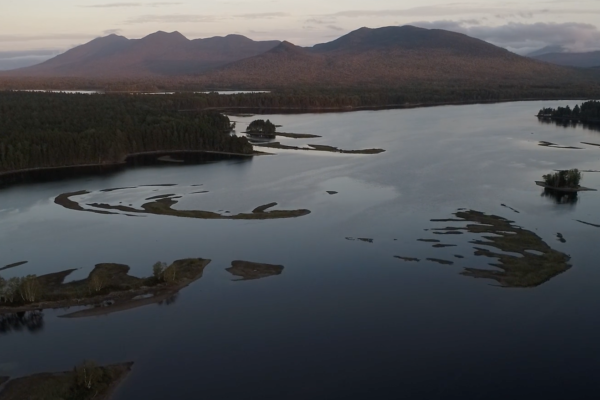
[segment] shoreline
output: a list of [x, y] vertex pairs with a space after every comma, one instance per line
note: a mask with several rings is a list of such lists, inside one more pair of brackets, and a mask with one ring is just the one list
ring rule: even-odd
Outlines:
[[[113, 291], [107, 294], [78, 298], [45, 301], [15, 306], [0, 306], [0, 316], [10, 314], [50, 309], [61, 309], [73, 307], [91, 307], [60, 315], [59, 318], [78, 318], [105, 315], [117, 312], [124, 311], [164, 301], [177, 294], [188, 286], [202, 278], [205, 268], [211, 263], [211, 259], [194, 259], [200, 263], [192, 275], [174, 284], [163, 283], [156, 286], [143, 286], [137, 289], [128, 289]], [[175, 261], [172, 265], [178, 262], [194, 260], [192, 259]], [[109, 305], [96, 306], [109, 303]]]
[[[195, 109], [177, 110], [180, 112], [205, 111], [223, 111], [225, 114], [228, 111], [246, 111], [255, 114], [261, 114], [314, 113], [344, 112], [363, 111], [378, 111], [383, 110], [406, 109], [426, 108], [447, 106], [499, 104], [517, 102], [546, 101], [559, 101], [563, 100], [574, 101], [586, 101], [580, 96], [575, 97], [565, 96], [558, 97], [549, 97], [491, 100], [478, 100], [474, 101], [468, 100], [459, 101], [411, 103], [375, 105], [351, 106], [329, 107], [257, 107], [250, 106], [222, 107], [210, 107]], [[258, 110], [253, 112], [252, 110]]]
[[256, 156], [268, 154], [263, 152], [255, 151], [250, 154], [225, 152], [201, 150], [158, 150], [154, 151], [142, 152], [128, 154], [118, 161], [113, 162], [90, 164], [81, 164], [61, 166], [45, 167], [39, 167], [0, 172], [0, 187], [7, 186], [16, 183], [21, 183], [22, 179], [16, 179], [12, 182], [9, 178], [18, 178], [18, 176], [23, 174], [42, 173], [63, 172], [75, 171], [78, 169], [87, 169], [112, 170], [128, 166], [130, 159], [136, 157], [158, 155], [163, 154], [167, 155], [178, 154], [195, 154], [202, 155], [202, 154], [249, 158]]

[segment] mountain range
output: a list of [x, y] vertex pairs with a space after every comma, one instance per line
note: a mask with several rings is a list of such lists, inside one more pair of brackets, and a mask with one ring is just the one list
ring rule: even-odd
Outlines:
[[98, 79], [147, 78], [167, 79], [179, 76], [206, 87], [269, 88], [308, 86], [331, 87], [360, 87], [371, 86], [384, 87], [442, 83], [447, 86], [471, 83], [478, 85], [493, 83], [507, 85], [546, 85], [566, 81], [583, 79], [577, 71], [520, 56], [481, 40], [450, 31], [403, 26], [372, 29], [361, 28], [330, 42], [302, 48], [286, 41], [255, 41], [240, 35], [191, 40], [178, 33], [157, 32], [141, 39], [128, 39], [122, 36], [112, 35], [96, 39], [35, 66], [0, 73], [0, 77], [73, 77]]
[[122, 36], [112, 35], [95, 39], [88, 43], [74, 48], [40, 64], [3, 73], [15, 76], [46, 77], [81, 77], [102, 78], [187, 75], [201, 72], [239, 60], [263, 53], [278, 45], [280, 41], [255, 41], [240, 35], [190, 40], [178, 32], [167, 33], [160, 31], [139, 39], [128, 39]]

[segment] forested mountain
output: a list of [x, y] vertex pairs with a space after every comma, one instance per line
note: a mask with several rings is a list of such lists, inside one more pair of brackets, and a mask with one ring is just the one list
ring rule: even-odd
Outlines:
[[[597, 97], [600, 92], [600, 70], [566, 68], [522, 57], [483, 41], [450, 31], [403, 26], [373, 29], [362, 28], [329, 42], [306, 48], [287, 42], [254, 42], [245, 37], [232, 35], [226, 37], [195, 40], [190, 41], [177, 32], [171, 33], [158, 32], [143, 39], [131, 40], [114, 35], [98, 39], [37, 66], [0, 74], [0, 89], [100, 89], [108, 91], [137, 91], [176, 90], [187, 91], [239, 89], [273, 91], [277, 93], [302, 90], [311, 92], [342, 91], [358, 94], [368, 90], [377, 92], [372, 99], [410, 99], [419, 103], [428, 102], [569, 97]], [[343, 100], [336, 99], [334, 103], [356, 102], [342, 94]], [[244, 99], [251, 102], [239, 106], [255, 106], [255, 99]], [[286, 106], [280, 96], [277, 100], [280, 106]], [[373, 106], [375, 101], [360, 100]]]
[[198, 82], [229, 87], [277, 88], [310, 85], [323, 87], [398, 87], [415, 84], [434, 85], [477, 85], [481, 87], [492, 85], [555, 85], [567, 82], [584, 82], [586, 78], [575, 71], [519, 56], [504, 49], [465, 35], [442, 30], [430, 30], [408, 26], [373, 29], [362, 28], [331, 42], [304, 49], [285, 42], [269, 52], [233, 63], [198, 76]]
[[230, 121], [226, 116], [213, 112], [179, 112], [180, 108], [189, 108], [189, 102], [174, 103], [172, 98], [165, 96], [97, 95], [84, 95], [52, 93], [0, 92], [0, 173], [32, 168], [96, 164], [108, 164], [122, 162], [128, 154], [164, 150], [199, 150], [252, 154], [253, 149], [246, 139], [229, 135]]
[[215, 37], [203, 39], [189, 40], [178, 32], [167, 33], [159, 31], [140, 39], [128, 39], [117, 34], [95, 39], [88, 43], [74, 48], [39, 65], [1, 73], [0, 76], [44, 76], [95, 77], [114, 78], [132, 76], [165, 76], [195, 74], [218, 66], [263, 53], [278, 45], [279, 41], [254, 41], [240, 35], [229, 35], [225, 37]]
[[600, 51], [596, 51], [592, 52], [575, 53], [561, 52], [556, 52], [541, 54], [532, 57], [538, 60], [558, 65], [585, 68], [600, 67]]

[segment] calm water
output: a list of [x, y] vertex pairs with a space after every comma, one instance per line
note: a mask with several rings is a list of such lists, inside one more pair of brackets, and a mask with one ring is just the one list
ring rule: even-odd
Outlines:
[[[286, 145], [326, 144], [346, 149], [385, 148], [380, 155], [346, 155], [314, 152], [276, 151], [276, 155], [198, 165], [169, 165], [132, 169], [114, 174], [7, 188], [0, 192], [0, 266], [26, 260], [28, 264], [1, 272], [4, 277], [81, 268], [68, 279], [84, 278], [96, 263], [113, 262], [131, 265], [133, 275], [148, 276], [154, 262], [196, 257], [212, 259], [202, 279], [180, 293], [175, 302], [95, 318], [61, 319], [66, 310], [45, 311], [42, 329], [13, 331], [0, 336], [0, 375], [21, 376], [37, 372], [66, 370], [88, 358], [105, 363], [135, 361], [134, 369], [115, 399], [425, 399], [588, 398], [600, 389], [597, 372], [600, 368], [600, 269], [598, 264], [600, 229], [576, 221], [600, 224], [600, 193], [582, 193], [574, 204], [558, 204], [533, 183], [554, 169], [600, 170], [600, 149], [579, 142], [600, 143], [600, 131], [541, 124], [534, 116], [541, 107], [564, 105], [570, 102], [530, 102], [352, 113], [260, 116], [283, 126], [280, 131], [323, 135], [312, 140], [281, 139]], [[430, 228], [447, 226], [429, 220], [450, 217], [461, 207], [506, 217], [536, 234], [555, 249], [571, 255], [572, 269], [533, 289], [499, 288], [496, 282], [459, 275], [465, 267], [486, 268], [495, 260], [474, 256], [473, 234], [440, 239], [457, 247], [436, 249], [416, 239], [432, 238]], [[76, 198], [86, 209], [91, 202], [137, 207], [152, 195], [175, 194], [182, 196], [175, 208], [236, 214], [275, 201], [278, 209], [311, 209], [310, 215], [294, 219], [260, 221], [204, 220], [150, 215], [135, 217], [68, 210], [52, 202], [59, 194], [82, 190], [91, 192]], [[251, 281], [236, 281], [226, 270], [234, 259], [285, 265], [282, 275]], [[404, 262], [393, 256], [453, 260], [455, 265]], [[600, 173], [584, 173], [583, 185], [600, 189]], [[584, 148], [580, 150], [539, 147], [539, 140]], [[240, 132], [254, 118], [235, 117]], [[102, 189], [132, 187], [106, 193]], [[556, 240], [560, 231], [567, 243]], [[369, 238], [371, 243], [347, 238]]]

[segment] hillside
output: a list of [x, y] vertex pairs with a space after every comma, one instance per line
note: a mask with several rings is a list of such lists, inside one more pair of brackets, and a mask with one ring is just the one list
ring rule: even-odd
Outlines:
[[223, 87], [283, 88], [304, 85], [324, 87], [381, 87], [436, 84], [453, 85], [473, 84], [478, 86], [489, 85], [555, 85], [562, 82], [580, 82], [586, 79], [575, 71], [551, 65], [520, 56], [486, 42], [457, 33], [441, 30], [430, 30], [408, 26], [373, 29], [362, 28], [331, 42], [317, 45], [311, 48], [301, 48], [285, 42], [269, 52], [233, 63], [198, 76], [199, 83], [217, 85]]
[[4, 72], [0, 76], [113, 78], [187, 75], [204, 71], [242, 59], [263, 53], [278, 45], [279, 41], [254, 41], [240, 35], [232, 35], [203, 39], [189, 40], [178, 32], [166, 33], [160, 31], [140, 39], [130, 39], [115, 35], [99, 38], [70, 50], [41, 64], [16, 70]]
[[600, 67], [600, 51], [593, 52], [573, 53], [558, 52], [542, 54], [532, 57], [538, 60], [558, 65], [585, 68]]

